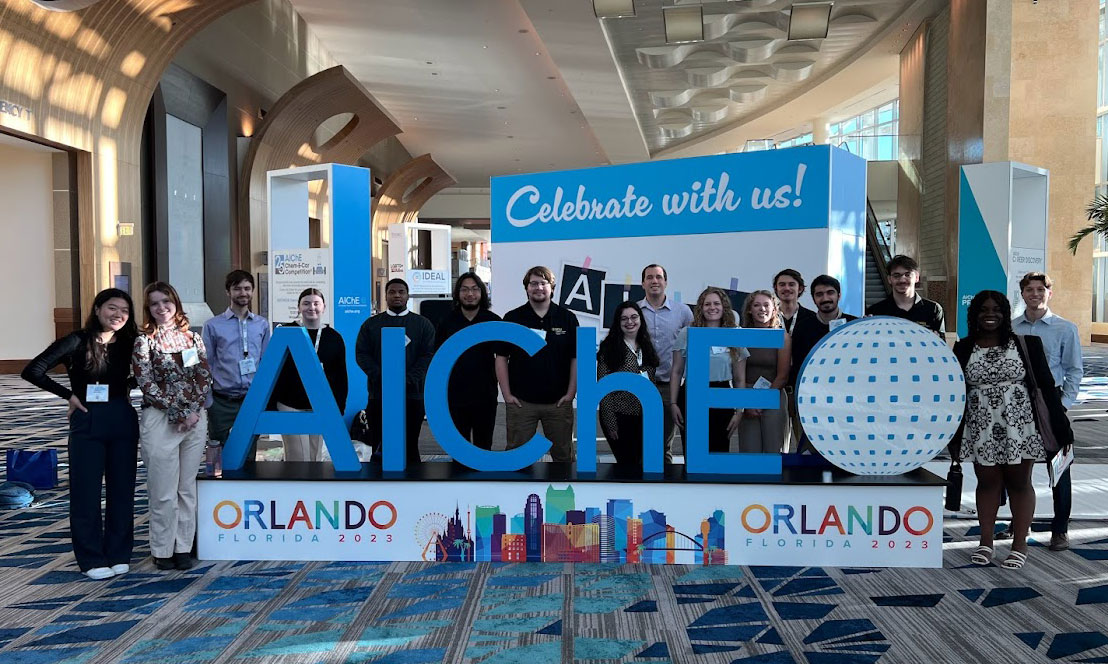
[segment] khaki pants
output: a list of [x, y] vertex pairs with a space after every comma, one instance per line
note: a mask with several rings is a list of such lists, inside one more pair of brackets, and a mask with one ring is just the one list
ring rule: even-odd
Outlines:
[[[316, 462], [323, 461], [323, 436], [318, 434], [281, 434], [283, 444], [285, 461], [307, 461]], [[304, 410], [293, 408], [277, 401], [276, 407], [279, 412], [309, 412]]]
[[788, 451], [788, 441], [791, 431], [788, 409], [788, 400], [785, 390], [781, 390], [779, 408], [762, 410], [761, 415], [757, 417], [752, 417], [745, 414], [740, 422], [739, 431], [739, 451], [746, 453], [779, 453]]
[[140, 429], [140, 441], [143, 460], [147, 468], [147, 479], [149, 499], [149, 538], [152, 555], [157, 558], [170, 558], [175, 553], [191, 553], [196, 530], [197, 477], [207, 438], [207, 413], [201, 409], [199, 422], [189, 431], [181, 433], [169, 421], [167, 412], [153, 407], [147, 407], [142, 410]]
[[543, 433], [552, 443], [550, 454], [554, 462], [574, 462], [575, 452], [572, 438], [574, 419], [572, 401], [568, 401], [560, 407], [554, 404], [537, 404], [520, 400], [520, 407], [505, 403], [507, 436], [507, 449], [513, 449], [526, 443], [537, 431], [539, 423], [542, 423]]

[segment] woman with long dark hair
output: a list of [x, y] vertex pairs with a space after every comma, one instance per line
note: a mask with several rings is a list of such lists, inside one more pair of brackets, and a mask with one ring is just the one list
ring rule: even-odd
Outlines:
[[[632, 301], [625, 301], [616, 306], [607, 336], [600, 344], [597, 356], [597, 379], [602, 378], [614, 372], [623, 371], [644, 374], [653, 382], [659, 361], [653, 346], [639, 305]], [[600, 424], [618, 464], [642, 465], [643, 432], [642, 409], [638, 399], [627, 391], [616, 391], [605, 396], [601, 401], [599, 409]]]
[[148, 284], [144, 292], [145, 324], [134, 344], [133, 363], [135, 377], [144, 396], [140, 432], [143, 459], [147, 466], [150, 520], [150, 546], [157, 569], [189, 569], [196, 564], [191, 556], [196, 526], [196, 477], [207, 439], [207, 414], [204, 408], [212, 383], [206, 352], [201, 335], [191, 331], [176, 290], [166, 282]]
[[1050, 427], [1061, 445], [1072, 443], [1073, 437], [1051, 374], [1041, 340], [1034, 336], [1017, 336], [1012, 331], [1010, 303], [1002, 293], [988, 290], [977, 294], [970, 303], [967, 315], [968, 336], [955, 343], [954, 351], [964, 371], [967, 387], [966, 415], [951, 447], [958, 451], [960, 461], [973, 461], [977, 482], [976, 499], [981, 532], [979, 545], [971, 555], [971, 563], [988, 566], [993, 560], [993, 537], [1002, 488], [1007, 490], [1012, 514], [1012, 549], [1001, 565], [1009, 569], [1020, 569], [1027, 560], [1027, 535], [1034, 512], [1035, 494], [1031, 481], [1033, 464], [1046, 458], [1040, 427], [1046, 423], [1036, 423], [1031, 396], [1033, 382], [1045, 387], [1040, 391], [1050, 412]]
[[[712, 388], [746, 387], [745, 376], [745, 363], [750, 351], [740, 347], [712, 347], [709, 362], [709, 383]], [[729, 296], [723, 289], [708, 286], [698, 297], [691, 327], [715, 327], [734, 328], [739, 327]], [[687, 362], [687, 337], [689, 328], [682, 328], [675, 338], [670, 388], [671, 396], [671, 409], [675, 422], [682, 430], [682, 437], [685, 438], [685, 418], [687, 411], [682, 383]], [[731, 436], [737, 428], [741, 419], [741, 411], [728, 409], [711, 409], [709, 413], [708, 432], [708, 444], [710, 452], [729, 452]]]
[[[130, 296], [122, 290], [111, 288], [97, 294], [83, 328], [57, 340], [29, 363], [21, 374], [25, 380], [68, 401], [69, 438], [68, 443], [71, 541], [78, 566], [87, 577], [99, 580], [128, 572], [133, 545], [133, 510], [137, 461], [138, 419], [129, 399], [132, 346], [138, 333], [132, 317], [133, 303]], [[65, 365], [69, 380], [68, 390], [49, 376], [46, 371], [59, 364]], [[100, 509], [102, 483], [106, 485], [104, 514]]]
[[[322, 292], [314, 288], [308, 288], [301, 292], [298, 299], [299, 322], [293, 322], [291, 326], [303, 326], [307, 331], [341, 414], [345, 409], [348, 391], [348, 381], [346, 363], [346, 348], [342, 336], [335, 330], [322, 322], [326, 306], [325, 299]], [[311, 410], [311, 404], [296, 369], [291, 361], [286, 361], [278, 378], [274, 392], [277, 410], [284, 412], [301, 412]], [[324, 460], [323, 437], [318, 434], [282, 434], [285, 461], [303, 461], [318, 462]]]

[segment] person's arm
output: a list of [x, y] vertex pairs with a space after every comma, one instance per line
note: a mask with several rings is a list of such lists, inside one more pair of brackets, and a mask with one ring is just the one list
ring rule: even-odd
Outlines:
[[408, 383], [415, 386], [418, 390], [422, 392], [427, 371], [434, 355], [435, 330], [429, 320], [421, 317], [420, 323], [419, 342], [416, 351], [416, 356], [411, 367], [407, 370]]
[[679, 401], [679, 393], [682, 380], [684, 375], [686, 361], [684, 351], [675, 349], [672, 354], [672, 364], [670, 380], [670, 392], [671, 414], [675, 423], [679, 426], [684, 426], [683, 413]]
[[570, 360], [569, 380], [566, 394], [557, 401], [556, 406], [561, 406], [567, 402], [571, 403], [575, 397], [577, 384], [577, 358], [575, 357]]
[[[746, 388], [746, 382], [745, 374], [747, 357], [750, 355], [746, 349], [741, 349], [746, 353], [737, 359], [731, 354], [732, 376], [732, 386], [735, 388]], [[742, 417], [743, 409], [736, 409], [727, 427], [728, 434], [732, 434], [737, 427]], [[761, 414], [759, 409], [756, 414]]]
[[259, 359], [265, 352], [268, 346], [268, 344], [271, 338], [271, 327], [268, 321], [266, 321], [262, 333], [262, 337], [259, 346]]
[[212, 318], [205, 322], [201, 332], [201, 337], [205, 348], [209, 355], [209, 366], [215, 362], [214, 357], [217, 352], [217, 347], [214, 341], [214, 332], [211, 325], [216, 318]]
[[1054, 387], [1053, 376], [1050, 370], [1042, 340], [1038, 336], [1029, 335], [1025, 337], [1031, 367], [1027, 367], [1028, 371], [1032, 371], [1040, 393], [1047, 406], [1051, 420], [1050, 427], [1058, 444], [1063, 447], [1073, 443], [1074, 437], [1070, 423], [1057, 391]]
[[201, 335], [189, 332], [188, 336], [195, 346], [198, 353], [199, 363], [192, 367], [182, 368], [190, 388], [183, 391], [182, 395], [185, 400], [185, 407], [181, 408], [179, 430], [183, 431], [190, 430], [198, 424], [200, 412], [204, 407], [210, 392], [212, 381], [207, 355], [206, 348]]
[[152, 344], [153, 340], [149, 337], [144, 335], [138, 337], [135, 342], [132, 363], [136, 381], [144, 396], [144, 401], [150, 405], [161, 410], [167, 411], [171, 423], [177, 423], [180, 418], [178, 409], [174, 407], [168, 397], [157, 384], [154, 375]]
[[945, 315], [942, 305], [936, 302], [935, 305], [937, 310], [936, 315], [936, 327], [934, 331], [941, 336], [945, 337]]
[[495, 372], [498, 384], [506, 405], [507, 404], [523, 407], [519, 399], [513, 396], [510, 389], [509, 372], [508, 363], [510, 359], [506, 356], [497, 354], [495, 358]]
[[21, 378], [41, 389], [67, 400], [74, 396], [71, 390], [62, 385], [49, 376], [47, 372], [52, 368], [64, 362], [65, 358], [74, 352], [80, 346], [80, 338], [75, 332], [53, 342], [41, 353], [29, 362], [21, 373]]
[[771, 389], [782, 389], [788, 382], [791, 365], [791, 336], [785, 333], [784, 343], [783, 347], [777, 350], [777, 371], [775, 379], [771, 384]]
[[380, 385], [381, 375], [379, 334], [375, 334], [374, 318], [370, 318], [363, 323], [356, 338], [355, 357], [357, 364], [366, 375], [370, 385]]
[[1061, 402], [1064, 408], [1069, 409], [1074, 405], [1078, 396], [1080, 384], [1083, 377], [1083, 361], [1079, 336], [1076, 326], [1071, 326], [1068, 331], [1067, 337], [1063, 342], [1061, 357], [1061, 362], [1064, 373]]

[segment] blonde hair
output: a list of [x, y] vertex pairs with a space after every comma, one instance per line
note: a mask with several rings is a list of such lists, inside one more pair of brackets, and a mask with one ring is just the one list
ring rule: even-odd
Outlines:
[[768, 297], [774, 309], [774, 314], [771, 318], [769, 328], [779, 328], [784, 326], [778, 314], [780, 313], [780, 302], [774, 293], [768, 290], [758, 290], [749, 293], [744, 302], [741, 317], [741, 327], [755, 327], [752, 315], [752, 307], [756, 296]]
[[[722, 312], [720, 322], [720, 327], [729, 328], [735, 328], [739, 327], [728, 293], [720, 288], [711, 286], [703, 290], [698, 297], [691, 326], [696, 327], [706, 327], [706, 322], [703, 316], [703, 305], [707, 296], [714, 294], [718, 296], [722, 305]], [[739, 353], [737, 348], [731, 347], [729, 351], [733, 359], [739, 359]]]

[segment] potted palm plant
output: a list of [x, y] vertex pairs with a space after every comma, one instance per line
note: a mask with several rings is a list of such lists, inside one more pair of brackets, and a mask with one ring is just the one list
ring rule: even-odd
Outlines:
[[1087, 218], [1090, 224], [1076, 233], [1070, 238], [1068, 246], [1072, 254], [1076, 254], [1080, 242], [1086, 237], [1093, 234], [1097, 234], [1108, 239], [1108, 195], [1097, 195], [1087, 208]]

